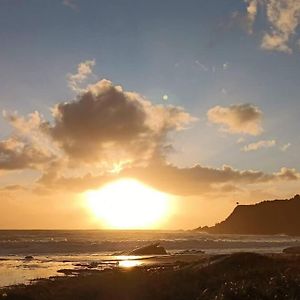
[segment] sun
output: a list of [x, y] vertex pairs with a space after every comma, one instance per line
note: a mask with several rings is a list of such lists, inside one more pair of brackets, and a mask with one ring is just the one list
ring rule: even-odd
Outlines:
[[171, 196], [167, 194], [158, 191], [136, 180], [126, 178], [108, 184], [98, 190], [92, 190], [85, 193], [85, 197], [89, 208], [92, 213], [106, 228], [117, 229], [152, 229], [159, 228], [162, 222], [166, 220], [171, 210], [171, 203], [170, 205]]

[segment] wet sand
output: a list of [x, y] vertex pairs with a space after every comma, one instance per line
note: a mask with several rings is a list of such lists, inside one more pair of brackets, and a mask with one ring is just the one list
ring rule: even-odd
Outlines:
[[46, 279], [51, 277], [69, 275], [76, 275], [78, 274], [99, 271], [116, 268], [127, 268], [137, 266], [170, 265], [177, 261], [177, 257], [179, 257], [181, 261], [189, 262], [198, 260], [198, 255], [181, 255], [145, 256], [105, 255], [84, 255], [80, 255], [61, 256], [31, 256], [30, 259], [25, 259], [24, 256], [9, 256], [0, 258], [0, 289], [7, 286], [22, 284], [29, 284], [36, 279]]
[[0, 299], [46, 300], [51, 299], [77, 300], [81, 299], [124, 300], [152, 300], [173, 299], [171, 300], [216, 299], [300, 299], [300, 256], [295, 255], [275, 254], [264, 255], [251, 253], [236, 253], [228, 255], [186, 255], [182, 258], [175, 256], [145, 259], [143, 263], [136, 266], [120, 266], [103, 270], [87, 266], [71, 276], [38, 281], [31, 285], [21, 285], [1, 290]]

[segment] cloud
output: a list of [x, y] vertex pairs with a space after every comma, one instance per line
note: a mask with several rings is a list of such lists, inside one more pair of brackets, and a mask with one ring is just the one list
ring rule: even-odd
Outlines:
[[266, 50], [274, 50], [291, 54], [292, 52], [291, 48], [287, 45], [288, 39], [289, 39], [288, 35], [284, 34], [280, 34], [273, 30], [272, 33], [266, 33], [263, 38], [262, 42], [261, 47]]
[[63, 5], [72, 9], [73, 10], [77, 11], [78, 9], [77, 3], [76, 5], [73, 0], [63, 0], [62, 3]]
[[291, 143], [288, 143], [284, 145], [279, 149], [284, 152], [288, 150], [291, 146]]
[[45, 153], [45, 152], [31, 144], [23, 142], [16, 138], [11, 138], [4, 140], [0, 141], [0, 170], [10, 170], [31, 168], [34, 169], [38, 168], [38, 166], [46, 163], [52, 158]]
[[164, 160], [164, 155], [170, 151], [170, 144], [168, 140], [169, 133], [182, 130], [196, 119], [180, 107], [169, 105], [155, 105], [137, 93], [124, 91], [122, 87], [107, 80], [102, 80], [89, 86], [75, 100], [59, 103], [52, 108], [53, 121], [46, 121], [41, 114], [35, 112], [25, 117], [21, 116], [17, 113], [4, 112], [4, 116], [13, 128], [13, 133], [11, 137], [0, 142], [0, 169], [12, 169], [37, 168], [47, 173], [51, 169], [56, 171], [69, 168], [80, 170], [90, 166], [95, 169], [101, 168], [110, 170], [123, 167], [127, 164], [133, 165], [146, 164], [152, 160]]
[[77, 67], [77, 72], [74, 74], [69, 74], [67, 75], [68, 81], [68, 85], [70, 89], [77, 93], [83, 92], [86, 91], [79, 86], [88, 78], [88, 76], [92, 74], [92, 69], [95, 65], [95, 60], [87, 60], [85, 61], [80, 63]]
[[236, 142], [237, 144], [241, 144], [245, 142], [245, 138], [244, 137], [240, 137]]
[[268, 50], [276, 50], [285, 52], [289, 53], [293, 51], [289, 46], [289, 42], [291, 38], [295, 33], [300, 21], [300, 0], [269, 0], [267, 4], [267, 13], [268, 19], [271, 24], [273, 28], [270, 32], [266, 33], [263, 39], [262, 43], [262, 47]]
[[262, 140], [260, 141], [246, 145], [241, 150], [245, 152], [256, 151], [263, 148], [270, 148], [275, 146], [276, 145], [276, 141], [274, 140]]
[[253, 25], [255, 21], [257, 15], [258, 7], [258, 0], [248, 0], [247, 3], [248, 3], [247, 10], [247, 17], [248, 31], [251, 35], [253, 32]]
[[266, 18], [269, 24], [269, 27], [264, 33], [261, 44], [261, 47], [266, 50], [273, 50], [288, 53], [292, 53], [292, 48], [293, 38], [295, 35], [300, 22], [300, 0], [249, 0], [247, 8], [247, 15], [248, 19], [251, 24], [251, 29], [256, 18], [259, 6], [262, 6], [262, 11], [266, 11]]
[[57, 142], [70, 159], [74, 159], [87, 162], [104, 161], [119, 162], [124, 160], [137, 161], [141, 161], [150, 159], [154, 156], [162, 153], [168, 133], [172, 131], [177, 131], [182, 129], [195, 119], [180, 107], [172, 106], [154, 105], [137, 93], [124, 91], [121, 86], [115, 86], [111, 81], [105, 80], [101, 80], [95, 84], [88, 86], [86, 92], [78, 96], [77, 100], [58, 104], [53, 109], [54, 124], [48, 123], [47, 132], [55, 142]]
[[10, 113], [3, 111], [3, 115], [13, 128], [13, 132], [11, 137], [0, 141], [0, 170], [9, 170], [30, 168], [35, 169], [40, 168], [52, 160], [57, 154], [57, 153], [54, 147], [50, 147], [51, 143], [47, 137], [41, 132], [41, 128], [43, 121], [43, 117], [37, 112], [30, 114], [26, 117], [19, 116], [16, 112]]
[[28, 188], [24, 186], [20, 185], [9, 185], [7, 186], [6, 186], [2, 188], [0, 188], [0, 191], [28, 191]]
[[[115, 85], [111, 81], [104, 79], [88, 86], [72, 100], [59, 103], [53, 107], [51, 120], [47, 120], [37, 111], [22, 117], [16, 112], [12, 113], [4, 112], [3, 115], [13, 128], [11, 136], [0, 141], [0, 170], [35, 169], [41, 171], [41, 177], [35, 184], [35, 192], [64, 190], [80, 192], [90, 189], [96, 189], [109, 182], [122, 178], [134, 178], [165, 192], [181, 196], [198, 195], [214, 192], [223, 192], [237, 191], [245, 185], [267, 184], [282, 181], [294, 181], [299, 179], [299, 173], [294, 169], [282, 168], [279, 172], [271, 174], [260, 171], [246, 170], [238, 170], [226, 165], [221, 168], [213, 168], [197, 165], [192, 167], [180, 168], [167, 163], [166, 156], [172, 146], [169, 140], [170, 134], [184, 129], [197, 120], [181, 107], [169, 105], [155, 105], [136, 92], [125, 91], [120, 85]], [[261, 125], [262, 113], [258, 107], [248, 104], [240, 104], [227, 107], [215, 106], [207, 112], [210, 122], [222, 125], [227, 132], [257, 135], [262, 131]], [[77, 81], [85, 78], [90, 71], [82, 71], [83, 67], [77, 72], [84, 75], [75, 77]]]
[[171, 165], [156, 164], [145, 167], [140, 167], [126, 168], [118, 174], [105, 174], [97, 176], [93, 176], [90, 174], [78, 178], [63, 177], [48, 181], [44, 179], [41, 183], [54, 189], [64, 189], [73, 190], [76, 192], [83, 192], [90, 189], [96, 189], [110, 182], [123, 178], [133, 178], [141, 181], [161, 191], [180, 196], [185, 196], [200, 195], [213, 192], [219, 192], [223, 190], [238, 190], [245, 185], [252, 185], [274, 183], [280, 181], [295, 181], [300, 179], [300, 174], [294, 169], [283, 168], [277, 173], [270, 174], [259, 171], [247, 170], [238, 170], [226, 165], [219, 169], [215, 168], [204, 167], [199, 165], [189, 168], [181, 168]]
[[196, 59], [195, 64], [200, 67], [200, 69], [206, 72], [209, 71], [209, 68], [203, 64], [198, 60], [197, 61]]
[[285, 168], [286, 167], [282, 168], [281, 169], [278, 173], [275, 173], [275, 176], [280, 179], [282, 180], [286, 180], [291, 181], [298, 180], [300, 179], [300, 175], [298, 171], [296, 169], [292, 168], [293, 169]]
[[261, 120], [262, 122], [262, 113], [260, 109], [256, 106], [249, 104], [239, 104], [235, 105], [232, 105], [228, 107], [216, 106], [210, 109], [207, 113], [208, 120], [212, 123], [219, 124], [221, 125], [221, 130], [227, 132], [231, 134], [241, 134], [258, 135], [262, 133]]
[[212, 191], [216, 185], [219, 185], [227, 183], [244, 184], [249, 184], [253, 183], [266, 182], [272, 179], [272, 175], [269, 175], [262, 172], [252, 171], [242, 171], [236, 170], [231, 167], [226, 165], [219, 169], [215, 168], [205, 167], [199, 165], [189, 168], [180, 168], [170, 165], [166, 165], [164, 166], [151, 166], [147, 168], [139, 168], [124, 170], [123, 175], [136, 178], [160, 190], [173, 194], [185, 196], [188, 195], [194, 195], [201, 194]]
[[222, 67], [224, 71], [228, 70], [229, 66], [229, 63], [227, 62], [223, 64]]

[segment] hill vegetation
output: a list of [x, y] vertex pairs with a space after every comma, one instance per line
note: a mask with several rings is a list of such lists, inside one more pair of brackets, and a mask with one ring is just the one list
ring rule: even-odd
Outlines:
[[300, 195], [297, 195], [292, 198], [287, 200], [280, 200], [266, 201], [252, 205], [238, 205], [226, 220], [219, 223], [212, 227], [201, 227], [196, 229], [210, 233], [225, 234], [253, 234], [266, 235], [277, 234], [296, 235], [300, 235]]

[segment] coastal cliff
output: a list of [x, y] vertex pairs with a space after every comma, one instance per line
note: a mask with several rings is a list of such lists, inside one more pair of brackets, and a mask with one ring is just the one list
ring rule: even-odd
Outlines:
[[238, 205], [227, 219], [211, 227], [200, 227], [196, 229], [210, 233], [223, 234], [255, 234], [264, 235], [277, 234], [300, 235], [300, 195], [297, 195], [292, 198], [287, 200], [280, 200], [266, 201], [252, 205]]

